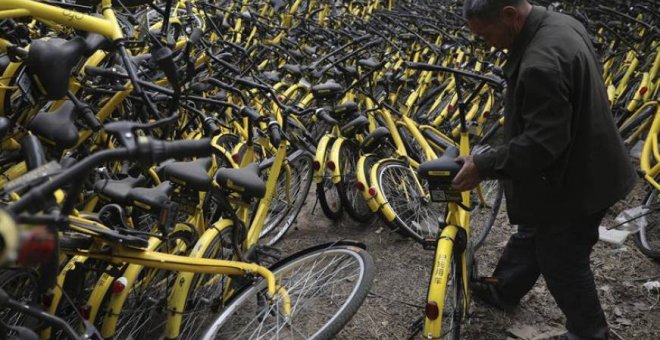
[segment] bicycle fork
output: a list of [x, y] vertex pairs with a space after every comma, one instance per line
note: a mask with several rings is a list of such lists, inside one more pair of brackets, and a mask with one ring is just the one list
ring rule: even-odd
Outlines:
[[[452, 327], [460, 327], [460, 323], [464, 318], [469, 304], [467, 266], [465, 249], [467, 237], [465, 229], [452, 225], [448, 225], [443, 227], [437, 242], [432, 272], [429, 284], [424, 322], [423, 337], [427, 339], [440, 339], [453, 330], [451, 329], [442, 329], [443, 321], [446, 317], [453, 318]], [[446, 306], [447, 297], [456, 299], [453, 304], [461, 304], [460, 313], [447, 313], [447, 308], [453, 306]], [[456, 287], [453, 291], [448, 291], [449, 286]], [[454, 298], [446, 295], [455, 294]], [[461, 290], [456, 292], [457, 288]]]

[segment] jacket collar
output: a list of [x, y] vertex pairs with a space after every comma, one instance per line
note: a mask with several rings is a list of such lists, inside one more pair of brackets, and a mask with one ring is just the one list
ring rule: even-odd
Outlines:
[[547, 15], [547, 10], [540, 6], [533, 6], [533, 7], [524, 24], [521, 32], [515, 41], [511, 49], [506, 63], [502, 68], [507, 79], [511, 79], [517, 69], [526, 48], [534, 37], [541, 25]]

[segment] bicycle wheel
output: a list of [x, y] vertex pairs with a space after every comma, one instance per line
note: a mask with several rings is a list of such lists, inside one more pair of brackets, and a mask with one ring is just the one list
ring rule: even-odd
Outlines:
[[[317, 183], [316, 190], [317, 199], [325, 216], [333, 220], [338, 220], [341, 216], [343, 212], [343, 206], [338, 189], [334, 184], [331, 177], [331, 173], [326, 166], [323, 181]], [[327, 150], [324, 159], [326, 163], [330, 156], [329, 150]]]
[[289, 189], [278, 190], [278, 195], [272, 203], [272, 206], [282, 205], [286, 206], [286, 214], [280, 222], [262, 231], [261, 239], [268, 245], [272, 245], [278, 242], [286, 233], [295, 221], [304, 204], [310, 189], [313, 177], [313, 158], [308, 154], [302, 154], [287, 165], [290, 170]]
[[[182, 314], [181, 326], [180, 330], [179, 339], [198, 339], [204, 327], [210, 320], [221, 308], [226, 294], [227, 284], [229, 277], [225, 275], [207, 274], [194, 274], [187, 292], [185, 307]], [[231, 232], [230, 228], [224, 228], [221, 233], [213, 238], [207, 248], [203, 253], [202, 258], [229, 260], [232, 256], [231, 246], [229, 241], [231, 238]]]
[[[378, 192], [382, 194], [384, 201], [388, 203], [383, 207], [384, 216], [389, 225], [394, 228], [403, 230], [417, 241], [422, 241], [426, 239], [435, 239], [438, 235], [438, 217], [443, 216], [446, 208], [444, 204], [430, 201], [426, 181], [418, 178], [414, 169], [399, 161], [386, 161], [379, 164], [376, 170], [376, 182], [371, 185], [377, 185]], [[387, 216], [386, 209], [390, 209], [394, 217]]]
[[276, 264], [272, 269], [279, 285], [286, 289], [291, 301], [291, 314], [288, 319], [284, 317], [281, 296], [276, 296], [269, 304], [267, 294], [265, 280], [261, 279], [236, 296], [218, 316], [205, 333], [203, 339], [329, 339], [335, 336], [358, 310], [368, 292], [374, 277], [374, 266], [372, 258], [365, 250], [352, 246], [332, 246], [304, 250]]
[[499, 213], [504, 194], [504, 190], [500, 181], [496, 180], [487, 180], [480, 183], [481, 193], [483, 196], [484, 202], [480, 202], [480, 205], [473, 212], [470, 227], [470, 242], [474, 253], [483, 243], [495, 222], [496, 218]]
[[348, 141], [344, 141], [341, 145], [339, 151], [339, 163], [341, 171], [341, 180], [337, 185], [337, 189], [340, 199], [348, 214], [356, 221], [361, 223], [365, 223], [369, 221], [373, 218], [374, 214], [369, 207], [356, 185], [357, 181], [356, 169], [358, 160], [360, 156], [358, 147], [355, 143]]
[[646, 215], [644, 217], [646, 220], [645, 226], [636, 234], [634, 239], [637, 246], [645, 255], [655, 259], [660, 259], [660, 192], [657, 190], [652, 190], [645, 200], [644, 205], [648, 210]]
[[652, 118], [656, 112], [659, 106], [653, 105], [649, 106], [639, 113], [623, 122], [622, 126], [619, 129], [620, 134], [625, 143], [629, 143], [633, 141], [628, 141], [629, 137], [637, 132], [639, 128], [647, 124]]
[[[175, 280], [177, 273], [172, 271], [141, 266], [133, 266], [134, 270], [140, 271], [135, 277], [123, 301], [109, 308], [108, 313], [110, 317], [106, 316], [104, 321], [103, 328], [104, 337], [111, 336], [116, 339], [138, 339], [161, 336], [167, 315], [167, 296]], [[192, 232], [181, 231], [171, 235], [168, 242], [164, 241], [154, 251], [178, 255], [183, 255], [187, 253], [194, 241], [194, 236]], [[114, 299], [108, 302], [113, 305]]]
[[[8, 296], [17, 301], [29, 305], [39, 305], [39, 285], [36, 273], [28, 269], [10, 269], [3, 271], [0, 275], [0, 289], [4, 290]], [[19, 326], [26, 327], [30, 329], [39, 329], [42, 325], [42, 321], [32, 316], [18, 313], [9, 308], [4, 307], [0, 309], [0, 322], [8, 326]], [[11, 331], [8, 335], [12, 335]]]
[[461, 323], [463, 315], [463, 303], [462, 281], [459, 268], [459, 264], [456, 260], [456, 256], [452, 256], [445, 294], [442, 315], [442, 332], [440, 339], [460, 340]]

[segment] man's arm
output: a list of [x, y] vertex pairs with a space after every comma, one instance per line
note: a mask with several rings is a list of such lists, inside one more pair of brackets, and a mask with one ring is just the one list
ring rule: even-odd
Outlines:
[[570, 91], [566, 83], [566, 76], [561, 74], [556, 68], [542, 67], [522, 69], [521, 83], [518, 87], [518, 91], [524, 91], [521, 111], [522, 115], [523, 133], [513, 138], [504, 146], [483, 154], [474, 156], [474, 163], [481, 178], [513, 178], [520, 179], [536, 177], [560, 157], [571, 141], [571, 125], [574, 118], [570, 96]]

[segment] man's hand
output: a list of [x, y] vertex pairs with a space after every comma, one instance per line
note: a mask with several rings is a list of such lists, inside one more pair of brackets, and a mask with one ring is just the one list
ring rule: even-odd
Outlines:
[[474, 188], [481, 182], [481, 178], [479, 174], [478, 170], [472, 156], [465, 156], [457, 157], [455, 161], [462, 164], [462, 167], [452, 182], [452, 189], [459, 191], [465, 191], [470, 190]]

